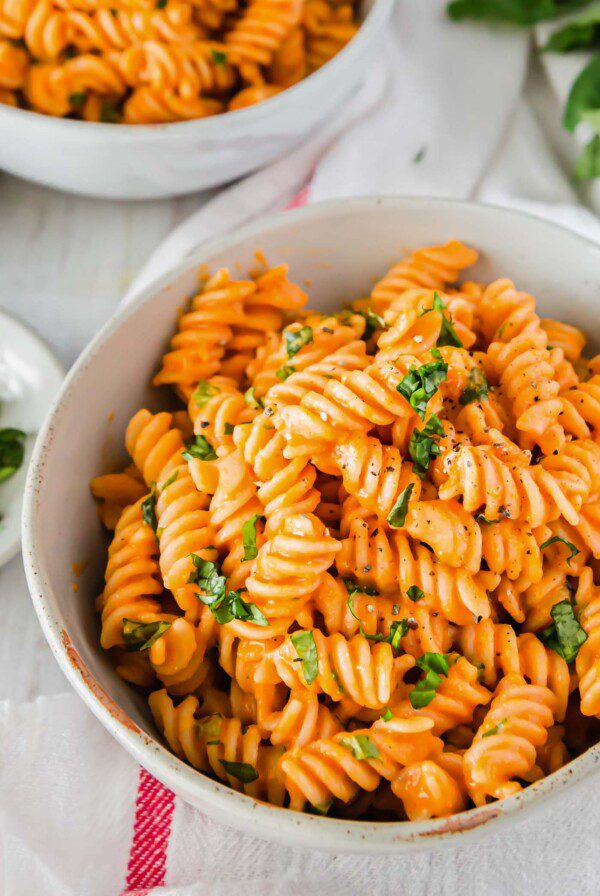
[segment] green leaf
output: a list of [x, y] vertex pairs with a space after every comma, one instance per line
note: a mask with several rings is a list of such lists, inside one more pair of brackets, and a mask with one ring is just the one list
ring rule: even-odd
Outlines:
[[382, 317], [378, 315], [369, 308], [365, 311], [355, 312], [361, 315], [365, 320], [365, 327], [361, 339], [365, 341], [369, 340], [375, 331], [389, 329]]
[[552, 625], [541, 632], [539, 636], [540, 640], [560, 655], [567, 663], [571, 663], [576, 657], [579, 649], [588, 637], [575, 616], [570, 600], [566, 599], [552, 606], [551, 616], [554, 621]]
[[312, 811], [316, 814], [322, 816], [326, 816], [328, 813], [333, 803], [333, 798], [326, 802], [319, 804], [315, 805], [311, 804]]
[[544, 20], [556, 18], [580, 7], [585, 4], [586, 0], [454, 0], [448, 6], [448, 13], [452, 19], [457, 20], [469, 18], [510, 23], [523, 26], [531, 25]]
[[600, 35], [599, 31], [600, 21], [600, 3], [593, 3], [588, 9], [562, 27], [553, 32], [544, 48], [544, 51], [567, 52], [576, 49], [586, 49], [598, 45]]
[[412, 584], [407, 590], [407, 597], [414, 602], [424, 599], [425, 595], [422, 589]]
[[163, 491], [172, 484], [178, 479], [179, 471], [177, 468], [174, 472], [165, 482], [161, 484], [161, 492]]
[[227, 435], [233, 435], [235, 427], [234, 424], [228, 423], [230, 422], [225, 422], [224, 427], [224, 434]]
[[121, 117], [115, 106], [113, 104], [106, 102], [102, 102], [100, 109], [100, 121], [106, 123], [121, 123]]
[[221, 66], [226, 66], [228, 59], [228, 53], [214, 49], [211, 49], [211, 54], [212, 60], [216, 65]]
[[5, 481], [11, 477], [22, 465], [24, 461], [26, 433], [21, 430], [13, 428], [0, 429], [0, 483]]
[[159, 620], [149, 623], [145, 623], [123, 617], [122, 624], [122, 635], [125, 647], [128, 652], [140, 652], [149, 649], [170, 627], [172, 622]]
[[262, 398], [255, 396], [255, 386], [249, 387], [244, 394], [244, 400], [247, 405], [252, 408], [256, 409], [260, 409], [264, 408], [264, 402]]
[[414, 488], [414, 483], [410, 483], [400, 494], [393, 507], [387, 519], [390, 526], [398, 528], [404, 525], [408, 510], [408, 506], [411, 495]]
[[348, 577], [342, 579], [346, 588], [348, 595], [353, 596], [358, 593], [362, 593], [371, 596], [378, 596], [379, 592], [374, 588], [360, 585], [353, 579]]
[[204, 719], [201, 719], [197, 724], [197, 730], [198, 736], [202, 738], [208, 744], [213, 745], [219, 743], [220, 739], [222, 718], [221, 714], [215, 714]]
[[443, 425], [437, 416], [432, 414], [424, 426], [421, 430], [413, 430], [409, 443], [409, 454], [413, 462], [413, 468], [416, 474], [422, 479], [424, 479], [428, 470], [432, 458], [440, 455], [441, 451], [437, 440], [433, 437], [437, 435], [441, 436], [444, 435]]
[[285, 365], [276, 370], [276, 376], [281, 382], [285, 382], [289, 376], [296, 372], [296, 367]]
[[311, 326], [304, 326], [299, 330], [294, 332], [284, 331], [287, 352], [288, 358], [291, 358], [297, 354], [302, 347], [313, 342], [313, 332]]
[[467, 385], [462, 392], [459, 400], [461, 405], [467, 405], [474, 402], [488, 400], [488, 383], [484, 372], [478, 366], [469, 371], [467, 379]]
[[391, 720], [393, 718], [393, 714], [390, 708], [389, 707], [385, 707], [385, 709], [384, 713], [380, 717], [383, 721], [387, 722]]
[[499, 733], [503, 729], [505, 722], [506, 724], [507, 718], [495, 725], [491, 727], [482, 733], [481, 737], [484, 738], [492, 736]]
[[186, 451], [182, 452], [182, 457], [187, 460], [198, 459], [205, 461], [213, 460], [217, 458], [216, 451], [210, 442], [202, 435], [197, 435], [185, 441]]
[[242, 530], [242, 535], [244, 550], [242, 561], [247, 561], [256, 558], [258, 552], [256, 534], [256, 523], [260, 520], [264, 521], [265, 517], [263, 515], [255, 514], [243, 523]]
[[590, 141], [586, 144], [575, 165], [575, 175], [578, 180], [590, 180], [600, 176], [600, 134], [595, 134]]
[[496, 519], [488, 519], [482, 514], [476, 515], [476, 520], [481, 523], [487, 525], [492, 525], [500, 522], [500, 518]]
[[406, 619], [399, 620], [392, 622], [388, 636], [378, 633], [371, 635], [365, 633], [359, 616], [355, 613], [354, 606], [354, 597], [349, 595], [347, 603], [351, 613], [359, 622], [359, 634], [368, 640], [380, 643], [381, 642], [389, 643], [395, 652], [399, 653], [401, 639], [409, 632], [409, 625]]
[[376, 759], [380, 757], [379, 750], [368, 735], [350, 735], [339, 742], [340, 744], [352, 753], [357, 760], [371, 759]]
[[221, 573], [220, 567], [214, 562], [206, 560], [193, 553], [189, 555], [194, 565], [194, 569], [190, 575], [188, 580], [188, 584], [196, 584], [204, 593], [204, 595], [198, 595], [204, 604], [210, 605], [216, 601], [220, 601], [224, 599], [226, 592], [226, 578]]
[[440, 384], [446, 380], [448, 365], [442, 360], [437, 360], [425, 364], [418, 368], [412, 367], [395, 389], [404, 397], [424, 421], [428, 402], [437, 391]]
[[540, 545], [540, 550], [543, 550], [551, 545], [555, 543], [561, 543], [565, 545], [570, 552], [566, 562], [570, 566], [573, 558], [580, 553], [580, 550], [572, 543], [560, 536], [554, 536]]
[[212, 384], [206, 380], [200, 380], [197, 387], [192, 396], [194, 402], [198, 408], [203, 408], [210, 400], [212, 398], [221, 392], [220, 388]]
[[436, 343], [438, 347], [449, 346], [462, 347], [462, 343], [455, 331], [452, 320], [451, 315], [447, 318], [443, 312], [447, 310], [445, 304], [437, 293], [434, 293], [433, 309], [441, 313], [442, 321], [440, 333]]
[[318, 675], [318, 654], [312, 630], [300, 631], [291, 634], [290, 639], [301, 661], [302, 669], [307, 685], [311, 685]]
[[575, 81], [571, 89], [566, 105], [563, 120], [564, 127], [569, 131], [574, 131], [579, 122], [583, 120], [583, 114], [589, 110], [595, 110], [600, 108], [600, 54], [594, 56]]
[[68, 98], [71, 106], [78, 107], [82, 106], [86, 99], [87, 95], [85, 91], [70, 93]]
[[259, 776], [257, 770], [250, 764], [222, 759], [221, 762], [227, 773], [241, 782], [245, 784], [250, 783], [258, 779]]
[[156, 483], [152, 481], [150, 494], [148, 496], [141, 504], [141, 510], [143, 522], [151, 527], [155, 533], [157, 532], [158, 522], [157, 524], [156, 507]]
[[234, 591], [230, 589], [225, 596], [217, 601], [210, 604], [211, 611], [217, 622], [222, 625], [229, 623], [234, 619], [250, 622], [263, 627], [267, 627], [269, 623], [267, 619], [262, 612], [254, 603], [246, 602], [241, 596], [240, 590]]
[[409, 698], [413, 708], [421, 708], [426, 706], [434, 699], [437, 688], [441, 683], [442, 679], [442, 675], [447, 677], [449, 666], [447, 655], [436, 653], [426, 652], [416, 661], [416, 665], [426, 673], [423, 679], [418, 682], [410, 693]]

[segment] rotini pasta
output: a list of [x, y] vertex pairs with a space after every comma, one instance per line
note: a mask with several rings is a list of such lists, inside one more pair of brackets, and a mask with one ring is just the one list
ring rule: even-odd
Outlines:
[[[153, 382], [177, 410], [137, 411], [126, 428], [125, 445], [132, 461], [123, 471], [98, 476], [90, 483], [101, 521], [112, 534], [102, 595], [98, 598], [101, 642], [122, 678], [146, 692], [159, 733], [178, 758], [249, 796], [293, 809], [351, 818], [418, 820], [439, 818], [506, 797], [558, 769], [589, 744], [600, 709], [600, 425], [599, 361], [586, 361], [581, 331], [561, 322], [537, 317], [535, 300], [508, 281], [459, 283], [461, 272], [476, 260], [476, 252], [458, 242], [416, 251], [390, 269], [367, 297], [351, 298], [349, 309], [323, 315], [305, 309], [306, 293], [290, 279], [284, 264], [235, 280], [225, 268], [206, 278], [180, 319]], [[327, 56], [351, 28], [350, 6], [311, 0], [253, 0], [224, 39], [232, 70], [244, 71], [249, 90], [272, 89], [260, 76], [267, 70], [284, 87]], [[162, 17], [141, 2], [137, 7], [119, 5], [110, 39], [116, 47], [124, 32], [167, 27], [190, 33], [174, 54], [183, 73], [171, 69], [168, 55], [147, 57], [146, 91], [165, 85], [161, 102], [188, 79], [190, 102], [198, 92], [193, 80], [213, 77], [200, 65], [198, 28], [222, 27], [236, 12], [230, 0], [194, 5], [195, 15], [169, 0]], [[53, 10], [37, 8], [28, 21], [78, 22], [80, 13], [92, 18], [87, 56], [95, 62], [96, 28], [109, 26], [104, 9], [61, 2]], [[51, 57], [29, 81], [59, 99], [64, 88]], [[146, 40], [132, 41], [131, 54], [149, 52]], [[296, 60], [290, 66], [280, 48], [288, 41]], [[263, 35], [262, 22], [274, 11], [273, 27]], [[40, 39], [60, 39], [59, 25]], [[15, 30], [21, 13], [10, 7]]]
[[344, 48], [360, 27], [354, 1], [333, 6], [322, 0], [192, 0], [114, 0], [6, 0], [0, 4], [0, 101], [50, 115], [111, 123], [154, 124], [189, 120], [242, 109], [271, 98], [321, 67]]

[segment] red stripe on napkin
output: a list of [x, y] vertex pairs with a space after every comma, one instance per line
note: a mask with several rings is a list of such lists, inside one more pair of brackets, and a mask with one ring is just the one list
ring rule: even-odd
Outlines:
[[125, 889], [122, 896], [147, 896], [149, 889], [164, 884], [166, 871], [166, 859], [175, 800], [175, 795], [141, 767], [139, 778], [133, 838], [129, 856]]

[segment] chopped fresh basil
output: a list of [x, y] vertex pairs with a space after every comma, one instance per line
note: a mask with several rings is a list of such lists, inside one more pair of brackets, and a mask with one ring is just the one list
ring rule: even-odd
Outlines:
[[203, 559], [197, 555], [192, 553], [190, 556], [194, 565], [194, 569], [190, 575], [188, 580], [188, 584], [196, 584], [205, 594], [201, 597], [202, 602], [209, 605], [217, 601], [221, 601], [225, 597], [226, 589], [226, 578], [221, 573], [221, 571], [217, 563]]
[[260, 520], [265, 520], [263, 515], [255, 514], [243, 523], [242, 530], [242, 535], [244, 550], [242, 561], [247, 561], [256, 558], [258, 551], [256, 533], [256, 523]]
[[504, 22], [525, 26], [566, 14], [570, 11], [579, 8], [586, 0], [453, 0], [448, 6], [448, 13], [452, 19], [457, 20], [468, 18]]
[[100, 121], [104, 123], [121, 123], [121, 116], [114, 105], [105, 101], [101, 103], [100, 110]]
[[408, 506], [411, 495], [414, 488], [414, 483], [410, 483], [400, 494], [393, 507], [387, 519], [390, 526], [398, 528], [404, 525], [408, 510]]
[[414, 429], [409, 442], [409, 454], [413, 462], [413, 468], [416, 474], [423, 480], [426, 475], [432, 458], [441, 455], [440, 447], [434, 436], [444, 436], [443, 425], [437, 416], [432, 414], [421, 430]]
[[385, 707], [385, 709], [384, 713], [380, 717], [383, 721], [387, 722], [391, 720], [393, 718], [393, 714], [390, 708], [389, 707]]
[[224, 434], [227, 435], [233, 435], [235, 427], [235, 425], [228, 422], [225, 422], [224, 427]]
[[445, 304], [437, 292], [435, 291], [432, 308], [426, 309], [421, 314], [425, 314], [431, 311], [436, 311], [440, 313], [441, 317], [441, 329], [436, 343], [438, 347], [449, 346], [462, 347], [462, 343], [455, 331], [451, 316], [447, 318], [444, 313], [447, 309]]
[[318, 675], [319, 670], [318, 663], [318, 654], [312, 630], [300, 631], [291, 634], [290, 639], [301, 661], [302, 670], [307, 685], [311, 685]]
[[481, 523], [485, 525], [492, 525], [500, 522], [500, 518], [496, 519], [488, 519], [482, 514], [476, 515], [476, 520]]
[[212, 398], [221, 392], [219, 388], [206, 380], [200, 380], [197, 387], [192, 396], [194, 402], [198, 408], [203, 408], [209, 401]]
[[78, 107], [82, 106], [86, 99], [87, 93], [84, 91], [80, 92], [76, 92], [69, 94], [68, 98], [71, 106]]
[[156, 483], [152, 481], [150, 494], [144, 500], [141, 505], [141, 510], [143, 522], [151, 527], [156, 534], [158, 526], [156, 512]]
[[365, 342], [372, 336], [375, 331], [380, 330], [386, 330], [387, 326], [382, 317], [378, 315], [369, 308], [365, 311], [356, 312], [365, 318], [365, 328], [361, 337]]
[[376, 759], [380, 757], [378, 748], [368, 735], [350, 735], [340, 741], [340, 745], [350, 751], [357, 760], [371, 759]]
[[405, 398], [422, 419], [424, 419], [428, 402], [437, 391], [438, 387], [447, 378], [448, 365], [442, 360], [438, 360], [424, 364], [417, 368], [413, 366], [396, 387], [397, 391]]
[[276, 370], [276, 376], [281, 382], [285, 382], [289, 376], [296, 372], [296, 368], [292, 366], [288, 365], [284, 365]]
[[333, 798], [325, 803], [315, 805], [311, 804], [311, 808], [313, 813], [321, 816], [326, 816], [328, 813], [333, 803]]
[[347, 577], [342, 579], [346, 588], [348, 595], [352, 596], [358, 593], [362, 593], [371, 596], [378, 596], [379, 592], [374, 588], [359, 585], [354, 579]]
[[424, 599], [425, 595], [422, 589], [412, 584], [407, 590], [407, 597], [414, 602]]
[[491, 727], [482, 733], [481, 737], [484, 738], [492, 736], [499, 733], [503, 728], [507, 720], [508, 719], [504, 719], [497, 724]]
[[409, 694], [409, 698], [413, 708], [421, 708], [427, 706], [434, 699], [436, 691], [442, 680], [442, 675], [447, 677], [449, 666], [448, 659], [445, 655], [437, 653], [426, 652], [416, 661], [416, 665], [426, 673], [423, 679], [418, 682]]
[[215, 714], [199, 721], [197, 724], [197, 731], [199, 736], [209, 745], [214, 745], [220, 743], [222, 716], [219, 714]]
[[210, 442], [202, 435], [196, 435], [192, 438], [185, 441], [186, 450], [182, 453], [182, 457], [187, 460], [197, 459], [205, 461], [213, 460], [217, 458], [216, 451]]
[[467, 385], [462, 392], [459, 400], [461, 405], [466, 405], [478, 401], [483, 401], [488, 399], [488, 383], [484, 372], [478, 366], [469, 371], [467, 379]]
[[216, 64], [214, 65], [223, 66], [227, 64], [228, 58], [228, 53], [214, 49], [211, 49], [211, 53], [212, 61]]
[[159, 10], [164, 9], [167, 5], [167, 0], [156, 0], [155, 7], [155, 8]]
[[579, 649], [588, 637], [575, 616], [570, 600], [566, 599], [553, 606], [550, 612], [554, 623], [541, 632], [539, 636], [540, 640], [560, 655], [567, 663], [571, 663], [576, 657]]
[[178, 479], [179, 472], [180, 471], [176, 469], [172, 475], [163, 483], [161, 485], [161, 491], [163, 491], [172, 484]]
[[26, 433], [18, 429], [12, 428], [0, 429], [0, 483], [4, 482], [12, 476], [21, 466], [24, 460]]
[[149, 649], [170, 627], [172, 623], [168, 621], [158, 620], [150, 623], [146, 623], [126, 618], [122, 619], [122, 635], [125, 647], [128, 652], [139, 652]]
[[580, 553], [580, 550], [572, 543], [560, 536], [554, 536], [549, 539], [540, 545], [540, 550], [543, 550], [551, 545], [555, 543], [562, 543], [567, 547], [570, 553], [566, 560], [568, 566], [570, 566], [573, 558]]
[[259, 776], [257, 770], [250, 764], [222, 759], [221, 762], [227, 773], [238, 780], [242, 783], [247, 784], [256, 780]]
[[255, 396], [255, 387], [251, 385], [244, 394], [244, 400], [247, 405], [252, 408], [256, 409], [260, 409], [264, 408], [264, 402], [262, 398]]
[[297, 354], [302, 347], [313, 342], [313, 332], [311, 326], [305, 326], [298, 330], [293, 332], [287, 331], [284, 332], [285, 339], [288, 358], [291, 358]]
[[406, 619], [399, 620], [392, 622], [388, 636], [378, 633], [371, 635], [365, 633], [360, 618], [356, 613], [354, 609], [354, 597], [349, 594], [347, 603], [351, 613], [359, 622], [359, 631], [360, 635], [371, 641], [389, 643], [395, 652], [399, 653], [401, 639], [409, 632], [409, 625]]

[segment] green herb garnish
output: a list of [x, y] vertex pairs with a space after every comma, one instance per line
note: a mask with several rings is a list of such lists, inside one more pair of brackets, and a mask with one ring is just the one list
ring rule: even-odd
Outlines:
[[563, 15], [584, 5], [585, 0], [455, 0], [448, 5], [448, 12], [451, 18], [458, 20], [468, 18], [504, 22], [525, 26]]
[[567, 565], [570, 566], [573, 558], [580, 553], [580, 550], [572, 543], [560, 536], [554, 536], [549, 539], [540, 545], [540, 550], [543, 550], [551, 545], [555, 543], [561, 543], [565, 545], [570, 552], [568, 557], [566, 559]]
[[203, 408], [209, 401], [213, 397], [221, 392], [219, 388], [206, 380], [200, 380], [197, 387], [192, 396], [195, 404], [199, 408]]
[[313, 342], [313, 332], [311, 326], [303, 326], [300, 330], [293, 332], [285, 331], [284, 333], [288, 358], [291, 358], [297, 354], [302, 347]]
[[462, 343], [456, 333], [453, 325], [451, 315], [447, 318], [444, 313], [447, 309], [445, 304], [437, 292], [435, 291], [432, 308], [425, 309], [421, 314], [421, 316], [435, 310], [441, 314], [441, 329], [436, 343], [438, 347], [449, 346], [462, 347]]
[[347, 603], [351, 613], [359, 623], [359, 634], [369, 640], [380, 643], [381, 642], [389, 643], [397, 654], [400, 650], [400, 643], [402, 638], [408, 633], [409, 629], [408, 620], [404, 619], [392, 622], [388, 636], [378, 633], [372, 635], [365, 633], [360, 618], [356, 613], [354, 609], [354, 597], [349, 595]]
[[407, 590], [407, 597], [414, 602], [424, 599], [425, 595], [423, 590], [416, 586], [412, 584]]
[[256, 780], [259, 776], [257, 770], [250, 764], [222, 759], [221, 762], [227, 773], [241, 782], [247, 784]]
[[76, 92], [69, 94], [68, 98], [71, 106], [78, 107], [82, 106], [86, 99], [86, 92]]
[[475, 367], [469, 371], [467, 379], [467, 385], [462, 392], [459, 400], [461, 405], [467, 405], [474, 402], [488, 400], [488, 384], [485, 374], [481, 368]]
[[390, 708], [389, 707], [385, 707], [385, 709], [384, 713], [383, 713], [380, 718], [385, 722], [389, 721], [393, 718], [393, 714]]
[[100, 108], [100, 121], [104, 123], [121, 123], [121, 117], [115, 106], [113, 104], [106, 102], [102, 102]]
[[442, 359], [440, 354], [439, 359], [425, 364], [417, 368], [412, 367], [395, 389], [404, 397], [423, 420], [425, 416], [427, 405], [432, 396], [436, 393], [439, 385], [446, 379], [448, 366]]
[[276, 376], [281, 382], [285, 382], [289, 376], [296, 372], [296, 368], [288, 365], [284, 365], [276, 370]]
[[185, 441], [186, 450], [182, 453], [182, 457], [187, 460], [198, 459], [205, 461], [213, 460], [217, 458], [216, 451], [210, 442], [202, 435], [197, 435]]
[[122, 635], [125, 647], [128, 652], [140, 652], [149, 649], [170, 627], [172, 623], [168, 621], [159, 620], [149, 623], [145, 623], [123, 617], [122, 624]]
[[375, 331], [380, 330], [386, 330], [387, 326], [382, 317], [378, 315], [369, 308], [366, 311], [354, 312], [360, 314], [365, 320], [365, 328], [361, 337], [364, 341], [368, 341]]
[[374, 588], [360, 585], [353, 579], [348, 577], [342, 579], [349, 596], [353, 596], [358, 593], [363, 593], [370, 596], [378, 596], [379, 592]]
[[301, 660], [302, 671], [307, 685], [311, 685], [318, 675], [319, 670], [318, 665], [318, 654], [312, 630], [295, 632], [290, 637], [291, 642], [296, 650], [298, 656]]
[[588, 637], [575, 616], [570, 600], [566, 599], [553, 606], [550, 612], [554, 623], [541, 632], [539, 636], [540, 640], [560, 655], [567, 663], [571, 663], [576, 657], [579, 649]]
[[408, 506], [411, 495], [414, 488], [414, 483], [410, 483], [400, 494], [393, 507], [387, 519], [390, 526], [398, 528], [404, 525], [408, 510]]
[[416, 661], [416, 665], [426, 673], [423, 679], [418, 682], [409, 694], [411, 705], [416, 709], [427, 706], [434, 699], [436, 691], [442, 680], [442, 676], [447, 676], [449, 668], [448, 657], [443, 654], [426, 652]]
[[219, 66], [225, 66], [228, 60], [228, 56], [226, 52], [220, 51], [213, 48], [211, 52], [212, 61]]
[[505, 722], [506, 724], [507, 719], [502, 720], [502, 721], [486, 730], [486, 731], [482, 733], [481, 737], [484, 738], [492, 736], [499, 733], [503, 729]]
[[256, 523], [260, 520], [265, 520], [264, 516], [259, 514], [255, 514], [243, 523], [242, 530], [242, 535], [244, 550], [242, 561], [247, 561], [256, 558], [258, 551], [256, 533]]
[[158, 526], [156, 511], [156, 483], [152, 481], [150, 494], [144, 500], [141, 505], [141, 510], [143, 522], [151, 527], [156, 534]]
[[433, 458], [441, 454], [440, 446], [434, 436], [444, 436], [443, 425], [437, 416], [432, 414], [421, 430], [414, 429], [409, 442], [409, 454], [413, 462], [413, 469], [420, 478], [424, 479], [429, 468], [430, 463]]
[[368, 735], [350, 735], [340, 741], [340, 745], [350, 751], [357, 760], [371, 759], [376, 759], [380, 757], [379, 750]]

